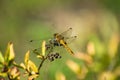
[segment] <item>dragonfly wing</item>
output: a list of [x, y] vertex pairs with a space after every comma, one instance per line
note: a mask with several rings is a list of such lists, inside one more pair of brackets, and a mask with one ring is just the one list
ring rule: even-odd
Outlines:
[[72, 32], [72, 28], [69, 28], [69, 29], [59, 34], [60, 35], [64, 37], [65, 38], [67, 38], [71, 36]]
[[49, 42], [49, 38], [50, 39], [52, 38], [51, 37], [47, 38], [35, 39], [28, 40], [28, 42], [26, 43], [30, 44], [28, 45], [34, 48], [36, 48], [40, 47], [43, 41], [46, 40], [46, 42]]
[[76, 41], [77, 36], [73, 36], [63, 39], [69, 44], [73, 42], [75, 39]]
[[51, 39], [51, 37], [47, 38], [49, 37], [45, 38], [37, 39], [32, 39], [27, 42], [33, 43], [42, 42], [40, 41], [47, 40]]

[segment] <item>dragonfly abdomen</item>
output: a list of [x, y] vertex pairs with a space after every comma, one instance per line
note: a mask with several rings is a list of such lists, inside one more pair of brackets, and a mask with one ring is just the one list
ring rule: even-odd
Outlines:
[[60, 40], [60, 42], [65, 48], [69, 53], [73, 55], [75, 53], [68, 47], [66, 42], [62, 40]]

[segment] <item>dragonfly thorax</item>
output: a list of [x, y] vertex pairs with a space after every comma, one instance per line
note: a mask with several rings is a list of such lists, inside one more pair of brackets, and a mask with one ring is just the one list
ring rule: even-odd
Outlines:
[[56, 46], [61, 46], [63, 45], [59, 43], [56, 39], [57, 38], [52, 38], [54, 39], [50, 39], [49, 42], [51, 45]]
[[62, 39], [63, 41], [64, 39], [65, 38], [61, 35], [57, 33], [54, 34], [54, 39], [55, 37], [57, 41], [58, 39], [58, 41]]

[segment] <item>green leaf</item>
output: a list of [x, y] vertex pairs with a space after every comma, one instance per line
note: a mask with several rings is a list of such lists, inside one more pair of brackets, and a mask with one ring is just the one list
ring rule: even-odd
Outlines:
[[29, 63], [28, 65], [29, 59], [30, 51], [26, 51], [28, 52], [25, 54], [24, 62], [27, 70], [28, 71], [30, 72], [30, 68]]
[[30, 72], [31, 74], [34, 73], [32, 74], [36, 73], [34, 74], [38, 73], [38, 69], [36, 65], [30, 60], [29, 61], [30, 52], [29, 51], [25, 54], [24, 63], [26, 64], [21, 63], [20, 65], [22, 68], [27, 70], [27, 74], [28, 73]]
[[24, 63], [25, 61], [25, 66], [27, 66], [28, 65], [29, 57], [30, 52], [28, 50], [26, 54], [25, 53]]
[[45, 47], [46, 43], [44, 40], [42, 43], [42, 55], [45, 56], [45, 55], [46, 45]]
[[0, 64], [3, 64], [4, 62], [4, 58], [0, 50]]
[[33, 73], [38, 73], [38, 69], [36, 65], [34, 63], [34, 61], [33, 63], [30, 59], [28, 62], [28, 64], [31, 69]]
[[8, 44], [5, 55], [4, 58], [5, 56], [5, 61], [7, 64], [9, 60], [9, 56], [10, 48], [10, 44], [8, 42]]
[[1, 69], [2, 68], [5, 66], [3, 64], [0, 64], [0, 71]]
[[13, 61], [15, 57], [13, 46], [13, 43], [11, 42], [9, 42], [6, 50], [5, 57], [5, 61], [8, 65], [9, 63], [9, 62]]
[[4, 77], [8, 76], [7, 75], [6, 71], [5, 73], [0, 73], [0, 76]]
[[10, 53], [9, 57], [9, 61], [14, 60], [15, 56], [13, 45], [13, 43], [10, 43], [10, 50], [9, 55]]

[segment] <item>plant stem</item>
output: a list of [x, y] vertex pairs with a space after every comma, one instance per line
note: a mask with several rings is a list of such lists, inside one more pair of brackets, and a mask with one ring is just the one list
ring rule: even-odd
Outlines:
[[9, 80], [11, 80], [9, 74], [7, 74]]
[[46, 59], [47, 58], [43, 58], [39, 66], [38, 71], [40, 70], [43, 64]]

